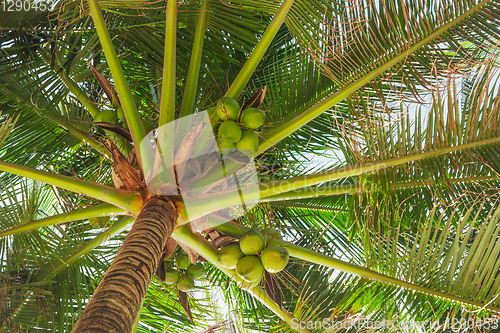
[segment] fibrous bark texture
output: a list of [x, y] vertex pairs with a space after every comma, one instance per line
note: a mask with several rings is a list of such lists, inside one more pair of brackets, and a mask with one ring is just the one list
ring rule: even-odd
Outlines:
[[145, 296], [146, 291], [161, 258], [167, 240], [171, 235], [177, 215], [174, 203], [164, 199], [155, 197], [148, 200], [125, 240], [114, 261], [99, 284], [92, 297], [75, 326], [72, 332], [107, 332], [126, 333], [130, 332]]

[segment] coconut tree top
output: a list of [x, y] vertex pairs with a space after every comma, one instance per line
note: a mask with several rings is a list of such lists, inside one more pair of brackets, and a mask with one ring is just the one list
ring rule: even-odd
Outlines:
[[490, 329], [500, 312], [500, 288], [498, 179], [500, 142], [498, 87], [498, 1], [348, 1], [232, 1], [205, 0], [181, 2], [105, 1], [60, 1], [43, 7], [28, 1], [23, 9], [6, 3], [0, 15], [0, 199], [1, 331], [42, 330], [102, 332], [236, 330], [322, 332], [333, 322], [366, 330], [367, 320], [395, 325], [425, 320], [444, 327], [466, 319]]

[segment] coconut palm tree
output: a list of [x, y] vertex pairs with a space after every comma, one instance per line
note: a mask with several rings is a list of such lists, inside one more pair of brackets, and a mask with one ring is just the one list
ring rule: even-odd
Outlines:
[[[0, 160], [1, 193], [0, 236], [2, 331], [54, 331], [97, 332], [233, 330], [242, 329], [312, 332], [370, 329], [396, 331], [411, 320], [455, 328], [494, 328], [500, 308], [497, 294], [500, 290], [498, 175], [500, 168], [500, 119], [497, 78], [500, 5], [499, 1], [430, 1], [394, 0], [341, 2], [284, 0], [153, 2], [63, 1], [16, 11], [15, 3], [1, 12], [1, 91]], [[171, 125], [201, 114], [224, 96], [238, 101], [241, 106], [256, 106], [267, 112], [264, 126], [256, 131], [261, 141], [249, 159], [237, 154], [202, 165], [187, 161], [197, 146], [188, 140], [179, 140]], [[239, 239], [250, 228], [262, 229], [270, 244], [286, 248], [291, 259], [283, 272], [267, 274], [259, 285], [246, 285], [234, 270], [223, 267], [218, 260], [219, 245]], [[206, 260], [207, 275], [197, 292], [186, 293], [164, 283], [165, 266], [170, 266], [178, 243], [194, 260]], [[243, 203], [241, 188], [224, 188], [225, 180], [236, 177], [242, 161], [255, 165], [260, 182], [248, 185]], [[213, 294], [214, 287], [221, 289], [232, 320], [219, 320]], [[120, 126], [99, 118], [103, 111], [122, 108], [124, 121]], [[159, 193], [150, 182], [160, 160], [164, 167]], [[246, 208], [236, 220], [223, 215], [236, 206]], [[207, 186], [202, 192], [182, 193], [187, 178], [194, 189]], [[158, 128], [156, 136], [146, 132], [146, 119]], [[196, 123], [181, 138], [195, 138]], [[266, 231], [267, 227], [280, 228], [283, 238]]]

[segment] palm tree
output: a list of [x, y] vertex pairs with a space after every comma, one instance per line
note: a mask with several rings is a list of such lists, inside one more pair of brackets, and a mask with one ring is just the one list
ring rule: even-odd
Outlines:
[[[497, 1], [433, 1], [424, 3], [410, 0], [354, 1], [344, 3], [287, 0], [154, 2], [62, 1], [42, 10], [2, 12], [0, 79], [2, 122], [0, 129], [1, 224], [2, 331], [41, 330], [106, 332], [216, 330], [223, 326], [232, 331], [239, 325], [254, 329], [303, 332], [324, 331], [326, 323], [357, 324], [370, 328], [370, 322], [436, 321], [443, 327], [467, 322], [491, 329], [500, 310], [498, 274], [500, 267], [498, 184], [500, 119], [497, 79], [500, 5]], [[156, 122], [160, 138], [169, 139], [168, 125], [207, 109], [223, 96], [257, 105], [266, 112], [266, 120], [254, 158], [261, 184], [249, 186], [259, 203], [236, 220], [227, 221], [219, 212], [242, 203], [237, 189], [198, 194], [186, 217], [186, 198], [175, 193], [183, 174], [197, 169], [176, 162], [176, 172], [165, 171], [167, 193], [149, 192], [145, 182], [151, 168], [144, 119]], [[218, 263], [216, 242], [237, 239], [251, 226], [262, 230], [269, 226], [281, 229], [283, 240], [266, 233], [269, 243], [285, 247], [292, 259], [284, 272], [267, 275], [260, 285], [244, 288], [238, 275]], [[208, 274], [202, 289], [221, 287], [238, 320], [216, 322], [208, 320], [216, 310], [208, 294], [179, 292], [161, 281], [163, 266], [177, 244], [207, 261]], [[92, 118], [100, 111], [122, 106], [128, 130], [100, 123], [95, 127]], [[193, 146], [181, 144], [175, 153], [173, 146], [161, 146], [164, 163], [172, 163]], [[209, 170], [197, 178], [199, 186], [219, 181], [217, 172]], [[91, 229], [89, 220], [110, 215], [107, 225]], [[231, 174], [239, 168], [238, 160], [225, 159], [224, 171]], [[206, 226], [200, 234], [188, 223], [202, 220]]]

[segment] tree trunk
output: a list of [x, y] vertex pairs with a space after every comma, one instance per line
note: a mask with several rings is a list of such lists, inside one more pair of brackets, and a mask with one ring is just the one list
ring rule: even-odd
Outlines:
[[138, 314], [149, 284], [157, 268], [166, 242], [171, 234], [177, 217], [177, 213], [173, 202], [154, 197], [148, 200], [125, 240], [114, 261], [99, 284], [92, 297], [75, 326], [72, 332], [107, 332], [126, 333], [130, 332]]

